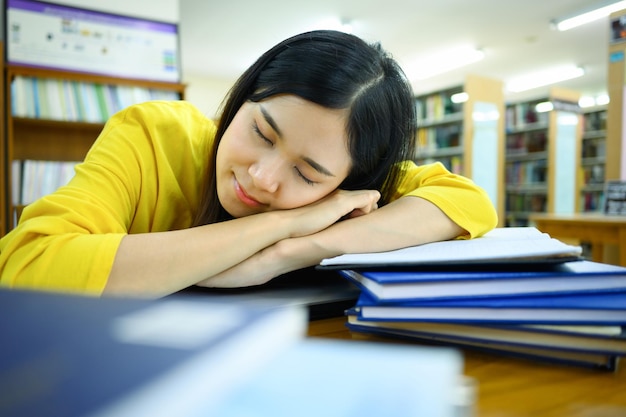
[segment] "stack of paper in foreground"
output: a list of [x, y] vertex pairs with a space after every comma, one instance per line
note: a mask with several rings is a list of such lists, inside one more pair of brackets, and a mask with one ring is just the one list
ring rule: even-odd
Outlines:
[[531, 227], [497, 228], [478, 239], [440, 242], [389, 252], [340, 256], [322, 261], [320, 268], [338, 268], [342, 274], [359, 285], [363, 290], [356, 306], [348, 312], [348, 326], [353, 331], [408, 338], [557, 362], [584, 365], [605, 369], [615, 369], [619, 357], [626, 354], [626, 339], [623, 327], [626, 323], [626, 268], [583, 260], [580, 247], [567, 245]]

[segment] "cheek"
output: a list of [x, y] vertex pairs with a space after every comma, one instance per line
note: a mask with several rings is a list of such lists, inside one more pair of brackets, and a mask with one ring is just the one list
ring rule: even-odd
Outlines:
[[316, 202], [324, 198], [336, 190], [336, 187], [328, 186], [323, 188], [312, 186], [294, 183], [288, 188], [283, 189], [279, 198], [275, 203], [275, 208], [280, 209], [290, 209], [305, 206]]
[[231, 125], [227, 130], [221, 140], [217, 152], [217, 165], [218, 167], [231, 164], [236, 161], [243, 158], [249, 151], [249, 147], [245, 139], [244, 132], [231, 124]]

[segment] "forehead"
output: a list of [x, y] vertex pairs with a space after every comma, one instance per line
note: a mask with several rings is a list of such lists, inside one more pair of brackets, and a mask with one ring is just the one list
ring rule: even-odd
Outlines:
[[347, 121], [348, 109], [330, 109], [293, 95], [282, 95], [272, 97], [257, 103], [253, 103], [255, 116], [265, 122], [270, 118], [285, 145], [291, 151], [302, 157], [310, 158], [332, 170], [337, 175], [347, 176], [351, 165], [351, 158], [348, 148]]

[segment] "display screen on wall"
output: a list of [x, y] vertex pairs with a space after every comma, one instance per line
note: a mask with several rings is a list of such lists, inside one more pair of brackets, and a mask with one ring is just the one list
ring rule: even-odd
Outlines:
[[178, 28], [177, 24], [161, 22], [30, 0], [6, 0], [6, 35], [5, 39], [7, 59], [7, 63], [51, 68], [121, 77], [176, 82], [180, 81]]

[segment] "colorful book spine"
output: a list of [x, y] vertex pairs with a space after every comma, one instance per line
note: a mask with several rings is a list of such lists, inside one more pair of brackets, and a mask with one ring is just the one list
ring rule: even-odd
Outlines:
[[12, 163], [12, 194], [13, 204], [18, 205], [27, 205], [44, 196], [53, 192], [62, 186], [67, 184], [74, 175], [74, 169], [78, 162], [54, 161], [20, 160], [14, 160]]
[[103, 123], [115, 113], [131, 105], [152, 100], [176, 100], [180, 99], [178, 92], [169, 90], [162, 90], [133, 86], [120, 86], [86, 82], [23, 76], [15, 76], [11, 84], [11, 109], [13, 116], [18, 117], [66, 121], [77, 121], [97, 123]]

